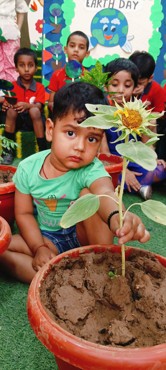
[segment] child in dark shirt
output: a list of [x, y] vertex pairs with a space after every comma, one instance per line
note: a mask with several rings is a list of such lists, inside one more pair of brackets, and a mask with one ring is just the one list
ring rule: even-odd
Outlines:
[[[43, 108], [45, 101], [45, 92], [44, 87], [41, 83], [34, 81], [34, 75], [37, 69], [37, 59], [36, 55], [34, 51], [28, 48], [21, 48], [15, 53], [14, 60], [16, 69], [19, 74], [17, 81], [12, 82], [14, 87], [12, 91], [16, 94], [17, 102], [13, 106], [9, 101], [5, 100], [1, 109], [6, 112], [5, 129], [4, 135], [9, 139], [15, 140], [15, 131], [19, 130], [34, 130], [36, 137], [39, 151], [43, 150], [47, 148], [45, 136], [44, 131], [44, 117]], [[2, 160], [2, 164], [11, 164], [14, 158], [14, 153], [12, 148], [8, 152], [4, 153]]]

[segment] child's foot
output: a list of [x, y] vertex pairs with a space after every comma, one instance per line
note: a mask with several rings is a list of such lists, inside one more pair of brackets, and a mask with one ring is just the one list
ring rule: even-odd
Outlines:
[[145, 186], [141, 186], [140, 190], [138, 192], [143, 199], [146, 200], [151, 199], [152, 195], [152, 187], [149, 185], [143, 185]]
[[3, 166], [3, 164], [5, 165], [9, 165], [13, 162], [14, 158], [14, 155], [12, 150], [10, 150], [7, 152], [2, 154], [0, 162]]

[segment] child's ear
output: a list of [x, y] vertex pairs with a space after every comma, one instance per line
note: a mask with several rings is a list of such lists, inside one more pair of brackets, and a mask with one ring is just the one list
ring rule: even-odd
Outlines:
[[151, 75], [148, 81], [149, 83], [152, 82], [154, 75]]
[[45, 133], [46, 135], [46, 139], [48, 142], [52, 142], [52, 138], [53, 134], [54, 125], [53, 121], [49, 118], [47, 118], [46, 123], [46, 128]]
[[86, 56], [87, 58], [90, 54], [90, 51], [87, 51], [86, 54], [85, 58]]

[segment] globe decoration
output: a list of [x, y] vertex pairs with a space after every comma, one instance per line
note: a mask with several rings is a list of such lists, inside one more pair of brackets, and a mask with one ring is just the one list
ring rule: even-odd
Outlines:
[[81, 65], [78, 61], [72, 60], [70, 61], [66, 64], [66, 65], [65, 69], [66, 73], [67, 76], [72, 79], [73, 82], [74, 80], [79, 78], [81, 76], [82, 72], [82, 63]]

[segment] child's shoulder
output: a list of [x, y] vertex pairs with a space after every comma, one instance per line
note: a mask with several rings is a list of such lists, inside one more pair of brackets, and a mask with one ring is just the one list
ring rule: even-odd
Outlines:
[[27, 168], [29, 168], [35, 164], [36, 165], [37, 165], [44, 162], [44, 161], [46, 157], [50, 152], [50, 149], [46, 150], [45, 150], [31, 155], [24, 159], [19, 163], [18, 167]]

